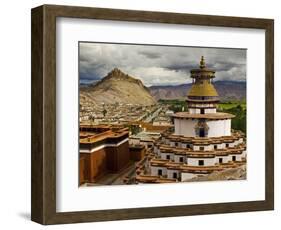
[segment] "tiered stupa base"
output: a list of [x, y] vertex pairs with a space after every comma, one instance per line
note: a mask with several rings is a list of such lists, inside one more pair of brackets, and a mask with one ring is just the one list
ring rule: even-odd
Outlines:
[[246, 164], [246, 154], [245, 137], [243, 133], [238, 131], [233, 131], [231, 136], [226, 136], [209, 138], [187, 137], [176, 135], [166, 132], [159, 140], [155, 141], [154, 146], [149, 150], [144, 160], [143, 160], [137, 165], [136, 176], [136, 183], [157, 183], [178, 182], [182, 182], [190, 180], [194, 178], [208, 175], [214, 172], [220, 172], [230, 168], [235, 168]]

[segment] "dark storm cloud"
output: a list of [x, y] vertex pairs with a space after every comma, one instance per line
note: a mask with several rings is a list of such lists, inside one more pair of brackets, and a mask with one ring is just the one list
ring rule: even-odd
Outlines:
[[215, 63], [212, 63], [210, 67], [210, 68], [214, 69], [219, 72], [220, 71], [228, 71], [234, 68], [243, 68], [245, 65], [246, 64], [242, 64], [230, 62], [219, 62]]
[[190, 62], [186, 63], [187, 62], [184, 62], [180, 63], [176, 63], [163, 67], [170, 70], [173, 70], [177, 72], [179, 71], [190, 72], [191, 69], [194, 69], [198, 67], [198, 62], [197, 65], [194, 61], [194, 63]]
[[146, 57], [147, 58], [152, 59], [156, 59], [161, 57], [161, 54], [160, 53], [145, 51], [141, 51], [138, 53]]
[[246, 50], [236, 49], [209, 48], [193, 47], [150, 46], [146, 45], [129, 45], [115, 44], [93, 43], [80, 43], [80, 75], [80, 80], [95, 81], [102, 78], [115, 67], [119, 68], [124, 72], [143, 81], [146, 86], [155, 85], [171, 85], [187, 83], [191, 81], [189, 73], [191, 69], [198, 68], [201, 55], [205, 56], [207, 68], [216, 69], [216, 80], [221, 80], [242, 81], [246, 80]]

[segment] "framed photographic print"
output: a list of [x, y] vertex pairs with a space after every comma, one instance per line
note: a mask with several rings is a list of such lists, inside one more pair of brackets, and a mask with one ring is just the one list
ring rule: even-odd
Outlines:
[[273, 67], [274, 61], [273, 20], [265, 19], [122, 10], [66, 6], [45, 5], [32, 9], [32, 211], [31, 219], [42, 224], [51, 224], [163, 217], [265, 210], [272, 210], [274, 206], [274, 97]]

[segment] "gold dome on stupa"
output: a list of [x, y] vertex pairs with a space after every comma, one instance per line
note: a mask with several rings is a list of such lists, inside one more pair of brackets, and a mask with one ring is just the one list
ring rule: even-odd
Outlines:
[[188, 91], [188, 96], [205, 97], [205, 96], [210, 97], [217, 97], [218, 95], [217, 91], [216, 90], [211, 81], [211, 79], [215, 77], [215, 71], [210, 69], [207, 69], [206, 66], [205, 61], [203, 55], [201, 58], [200, 64], [200, 68], [198, 69], [191, 70], [191, 78], [194, 78], [195, 80], [189, 92]]

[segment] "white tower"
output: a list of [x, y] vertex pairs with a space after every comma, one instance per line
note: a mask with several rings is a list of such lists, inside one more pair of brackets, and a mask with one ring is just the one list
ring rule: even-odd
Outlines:
[[208, 137], [231, 136], [231, 119], [235, 115], [224, 113], [219, 113], [216, 111], [218, 102], [219, 102], [218, 94], [212, 83], [212, 79], [215, 78], [215, 71], [207, 68], [205, 64], [204, 58], [202, 55], [200, 63], [200, 68], [191, 70], [191, 78], [193, 79], [193, 83], [191, 88], [188, 94], [187, 100], [188, 108], [188, 112], [179, 112], [174, 115], [175, 129], [175, 135], [182, 135], [188, 137]]
[[204, 57], [201, 57], [199, 68], [191, 70], [191, 77], [193, 81], [192, 87], [188, 93], [187, 98], [188, 112], [179, 112], [173, 115], [175, 127], [175, 133], [168, 130], [162, 134], [160, 139], [155, 141], [153, 148], [149, 153], [144, 161], [137, 168], [137, 172], [136, 179], [137, 183], [161, 183], [181, 181], [188, 181], [196, 177], [203, 177], [214, 172], [219, 172], [231, 168], [235, 168], [245, 165], [246, 161], [246, 154], [245, 135], [240, 131], [231, 131], [231, 119], [234, 115], [227, 113], [217, 112], [217, 107], [219, 100], [218, 94], [211, 81], [215, 76], [215, 71], [207, 68], [205, 64]]

